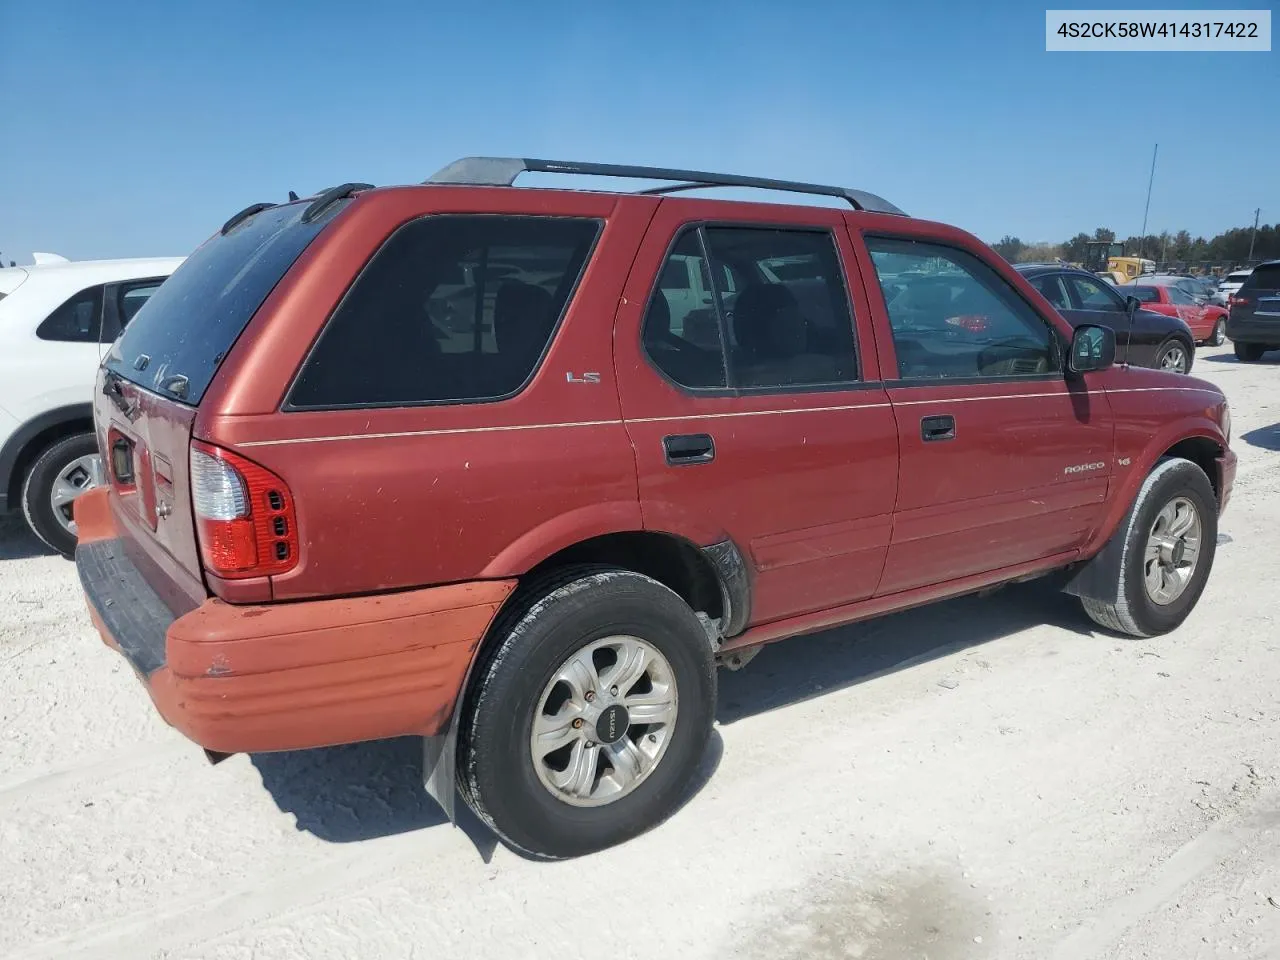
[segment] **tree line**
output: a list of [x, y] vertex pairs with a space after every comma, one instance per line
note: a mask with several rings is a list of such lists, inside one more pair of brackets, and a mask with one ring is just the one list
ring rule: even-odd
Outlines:
[[[1144, 238], [1131, 236], [1124, 240], [1126, 256], [1138, 256], [1164, 263], [1206, 264], [1245, 264], [1249, 259], [1250, 240], [1254, 230], [1252, 225], [1228, 230], [1211, 238], [1194, 237], [1186, 230], [1149, 235]], [[1082, 232], [1061, 243], [1026, 243], [1017, 237], [1007, 235], [991, 246], [1010, 262], [1047, 262], [1059, 259], [1077, 263], [1085, 262], [1088, 242], [1093, 241], [1116, 241], [1115, 232], [1105, 227], [1098, 227], [1092, 235]], [[1258, 226], [1253, 243], [1252, 262], [1280, 258], [1280, 224]]]

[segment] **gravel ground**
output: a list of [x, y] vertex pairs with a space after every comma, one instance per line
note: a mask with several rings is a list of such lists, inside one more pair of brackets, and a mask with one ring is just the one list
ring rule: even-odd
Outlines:
[[1030, 584], [772, 646], [742, 672], [722, 675], [719, 720], [702, 787], [671, 821], [633, 842], [587, 859], [550, 866], [527, 861], [496, 845], [472, 820], [451, 829], [421, 790], [419, 747], [410, 740], [293, 754], [234, 757], [217, 766], [160, 721], [123, 661], [100, 643], [84, 611], [72, 564], [44, 554], [14, 521], [0, 525], [0, 956], [16, 958], [426, 958], [583, 956], [713, 958], [1173, 958], [1280, 957], [1280, 630], [1275, 621], [1275, 535], [1280, 519], [1280, 362], [1241, 366], [1226, 348], [1200, 351], [1196, 373], [1223, 385], [1232, 402], [1240, 473], [1213, 575], [1198, 609], [1173, 636], [1142, 642], [1095, 631], [1072, 599]]

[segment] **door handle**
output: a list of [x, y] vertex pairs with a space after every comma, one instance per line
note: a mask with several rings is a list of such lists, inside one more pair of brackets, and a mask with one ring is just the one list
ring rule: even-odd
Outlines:
[[663, 444], [667, 465], [685, 465], [711, 462], [715, 455], [713, 438], [708, 434], [692, 434], [688, 435], [670, 435], [663, 438]]
[[956, 435], [954, 417], [950, 415], [924, 416], [921, 421], [921, 437], [926, 442], [941, 441], [954, 439]]

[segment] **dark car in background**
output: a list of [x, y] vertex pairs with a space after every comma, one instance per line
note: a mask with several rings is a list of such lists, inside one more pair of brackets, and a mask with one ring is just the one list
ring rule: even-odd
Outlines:
[[1263, 263], [1255, 267], [1238, 290], [1230, 296], [1227, 335], [1233, 341], [1236, 358], [1246, 362], [1258, 361], [1267, 350], [1280, 350], [1280, 260]]
[[1017, 264], [1016, 269], [1075, 327], [1084, 324], [1102, 324], [1115, 330], [1117, 335], [1117, 362], [1189, 373], [1194, 359], [1195, 338], [1190, 327], [1180, 318], [1143, 309], [1137, 298], [1124, 296], [1125, 287], [1114, 287], [1103, 279], [1087, 271], [1056, 264]]

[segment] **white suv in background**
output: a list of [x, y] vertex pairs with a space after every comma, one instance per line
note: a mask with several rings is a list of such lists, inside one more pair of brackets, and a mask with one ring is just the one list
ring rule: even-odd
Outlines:
[[1227, 274], [1218, 288], [1218, 292], [1223, 295], [1224, 300], [1223, 305], [1227, 305], [1231, 295], [1236, 294], [1252, 272], [1252, 267], [1243, 270], [1233, 271]]
[[35, 265], [0, 268], [0, 512], [21, 509], [34, 533], [51, 548], [69, 557], [74, 552], [75, 532], [70, 505], [75, 496], [99, 482], [103, 474], [93, 433], [92, 393], [95, 374], [102, 355], [139, 308], [184, 259], [177, 258], [71, 262], [55, 255], [37, 254]]

